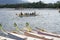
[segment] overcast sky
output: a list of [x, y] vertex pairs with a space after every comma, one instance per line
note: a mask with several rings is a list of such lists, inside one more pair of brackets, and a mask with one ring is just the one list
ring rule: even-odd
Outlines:
[[0, 0], [0, 4], [12, 4], [19, 3], [30, 2], [37, 2], [42, 1], [46, 3], [53, 3], [58, 1], [60, 0]]
[[53, 3], [59, 0], [27, 0], [30, 2], [35, 2], [42, 1], [46, 3]]

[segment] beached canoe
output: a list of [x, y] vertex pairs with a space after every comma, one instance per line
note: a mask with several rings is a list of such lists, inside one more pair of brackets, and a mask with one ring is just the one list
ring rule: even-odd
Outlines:
[[51, 36], [39, 34], [28, 32], [26, 32], [25, 35], [28, 36], [41, 39], [50, 40], [60, 40], [60, 38], [58, 37], [53, 37], [58, 35]]
[[25, 35], [31, 37], [40, 39], [47, 40], [52, 40], [52, 38], [45, 38], [45, 36], [34, 33], [29, 32], [25, 32]]
[[22, 36], [21, 34], [13, 33], [9, 32], [11, 33], [8, 33], [8, 36], [10, 37], [1, 37], [3, 36], [0, 37], [1, 39], [5, 39], [9, 40], [7, 39], [12, 40], [60, 40], [60, 38], [55, 37], [51, 36], [43, 35], [35, 33], [29, 32], [25, 32]]
[[60, 35], [48, 32], [42, 31], [39, 30], [39, 28], [35, 30], [38, 34], [50, 36], [60, 38]]
[[[25, 35], [22, 35], [13, 33], [9, 33], [10, 35], [14, 35], [15, 36], [23, 39], [24, 40], [44, 40], [39, 38], [35, 37], [37, 38]], [[15, 39], [17, 40], [17, 38]], [[20, 39], [19, 38], [19, 40], [20, 40]]]
[[50, 38], [54, 40], [60, 40], [60, 35], [59, 34], [49, 33], [51, 32], [46, 32], [38, 30], [33, 30], [37, 32], [36, 33], [44, 37], [49, 39]]

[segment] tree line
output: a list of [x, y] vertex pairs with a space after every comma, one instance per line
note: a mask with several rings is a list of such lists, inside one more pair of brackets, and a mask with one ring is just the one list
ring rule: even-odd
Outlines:
[[55, 3], [48, 3], [48, 4], [41, 1], [38, 2], [34, 3], [36, 2], [31, 3], [27, 3], [15, 4], [6, 4], [4, 5], [0, 4], [0, 8], [60, 8], [60, 1], [58, 1]]

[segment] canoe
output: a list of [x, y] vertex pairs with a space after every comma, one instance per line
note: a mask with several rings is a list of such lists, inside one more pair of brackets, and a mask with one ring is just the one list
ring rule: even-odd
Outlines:
[[45, 36], [34, 33], [29, 32], [25, 32], [25, 34], [24, 35], [35, 38], [46, 40], [52, 40], [52, 38], [45, 38]]
[[35, 31], [37, 31], [38, 34], [49, 36], [60, 38], [60, 35], [48, 32], [44, 31], [40, 31], [39, 27], [38, 29], [37, 27]]
[[[10, 34], [23, 39], [24, 40], [44, 40], [42, 39], [36, 38], [25, 35], [23, 35], [12, 33], [8, 33]], [[16, 38], [16, 40], [17, 40], [17, 39]], [[19, 38], [19, 40], [20, 40], [20, 39]]]
[[22, 13], [22, 12], [18, 14], [15, 14], [20, 17], [27, 17], [36, 16], [38, 15], [34, 12], [30, 13]]
[[28, 36], [41, 39], [46, 40], [60, 40], [60, 38], [58, 37], [49, 36], [45, 35], [39, 34], [28, 32], [26, 32], [25, 35]]
[[25, 36], [21, 35], [19, 35], [15, 33], [8, 32], [6, 36], [0, 36], [0, 40], [25, 40], [27, 38]]
[[51, 33], [49, 32], [40, 31], [38, 28], [37, 30], [35, 30], [38, 34], [50, 36], [60, 38], [60, 35]]
[[[22, 36], [21, 34], [11, 33], [12, 32], [8, 33], [8, 37], [9, 35], [8, 39], [7, 37], [4, 37], [4, 40], [5, 39], [9, 40], [7, 39], [12, 40], [60, 40], [60, 38], [52, 37], [50, 37], [46, 35], [45, 36], [40, 34], [28, 32], [25, 32]], [[0, 37], [1, 38], [3, 38], [3, 37]]]

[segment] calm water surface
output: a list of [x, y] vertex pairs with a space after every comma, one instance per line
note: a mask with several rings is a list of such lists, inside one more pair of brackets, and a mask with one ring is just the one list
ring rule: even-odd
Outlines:
[[[13, 8], [14, 9], [10, 8], [4, 8], [2, 9], [1, 7], [0, 12], [0, 23], [3, 25], [4, 29], [9, 30], [7, 31], [11, 31], [15, 29], [13, 25], [15, 21], [17, 23], [19, 28], [25, 27], [25, 23], [28, 22], [29, 22], [29, 23], [32, 28], [36, 27], [43, 28], [50, 32], [55, 32], [60, 34], [60, 14], [57, 9], [22, 9], [16, 10]], [[39, 14], [39, 16], [31, 17], [21, 17], [23, 18], [16, 16], [16, 13], [20, 13], [22, 11], [24, 13], [29, 12], [30, 13], [36, 11], [37, 14]]]

